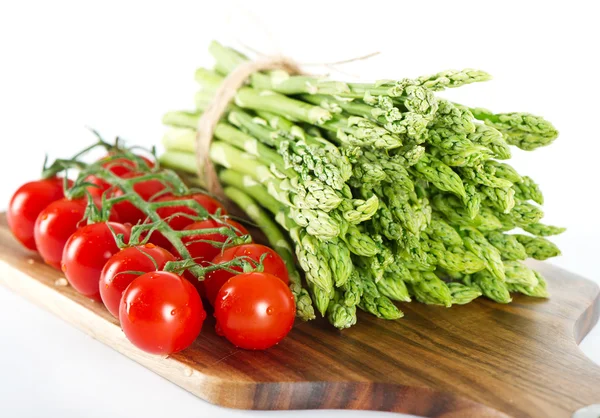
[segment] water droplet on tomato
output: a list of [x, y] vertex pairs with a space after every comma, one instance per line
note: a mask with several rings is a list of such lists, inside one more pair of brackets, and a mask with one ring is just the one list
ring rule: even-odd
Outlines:
[[146, 248], [147, 248], [151, 249], [157, 247], [153, 244], [151, 243], [147, 243], [143, 246]]
[[61, 265], [61, 269], [65, 274], [67, 271], [67, 267], [65, 263], [62, 263]]
[[42, 221], [44, 221], [48, 219], [48, 214], [43, 214], [41, 218]]
[[172, 309], [170, 313], [173, 317], [176, 313], [176, 310], [174, 309], [173, 310]]
[[268, 307], [266, 311], [267, 315], [272, 315], [274, 313], [274, 309], [272, 307]]

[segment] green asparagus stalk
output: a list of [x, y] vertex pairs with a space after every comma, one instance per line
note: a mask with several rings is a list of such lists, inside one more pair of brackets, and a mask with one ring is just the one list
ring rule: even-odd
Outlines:
[[565, 228], [548, 225], [543, 224], [535, 222], [531, 224], [522, 226], [523, 229], [533, 235], [541, 237], [545, 237], [560, 234], [566, 230]]
[[533, 271], [520, 262], [518, 261], [504, 261], [504, 269], [506, 277], [506, 283], [520, 285], [528, 287], [533, 287], [537, 286], [538, 282], [537, 278]]
[[498, 249], [503, 260], [525, 260], [528, 256], [526, 249], [518, 240], [516, 236], [507, 234], [497, 231], [492, 231], [486, 234], [486, 237], [491, 244]]
[[[281, 115], [291, 120], [304, 122], [312, 124], [320, 125], [331, 119], [332, 116], [330, 112], [320, 107], [311, 105], [268, 90], [261, 91], [248, 87], [242, 87], [237, 92], [234, 99], [235, 104], [240, 107], [255, 110], [267, 111]], [[196, 80], [206, 89], [210, 91], [215, 91], [218, 87], [222, 79], [216, 75], [209, 75], [210, 71], [205, 71], [201, 73], [196, 72]]]
[[379, 245], [369, 235], [362, 233], [355, 225], [350, 225], [345, 234], [341, 237], [353, 254], [365, 257], [371, 257], [376, 255], [380, 250]]
[[507, 284], [507, 288], [508, 288], [510, 292], [514, 292], [521, 293], [528, 296], [542, 298], [548, 298], [549, 294], [547, 290], [547, 284], [544, 278], [537, 271], [533, 271], [537, 279], [537, 285], [533, 287], [530, 287], [519, 284]]
[[462, 175], [466, 178], [475, 183], [489, 187], [506, 189], [511, 188], [513, 184], [509, 181], [499, 177], [496, 177], [493, 170], [488, 169], [488, 166], [484, 165], [481, 165], [476, 167], [463, 167], [459, 168]]
[[413, 271], [412, 274], [416, 277], [415, 281], [409, 284], [409, 288], [413, 296], [419, 301], [426, 304], [431, 304], [449, 307], [452, 305], [452, 295], [447, 285], [432, 272], [427, 272]]
[[465, 69], [461, 70], [450, 70], [441, 72], [434, 75], [420, 77], [416, 79], [421, 85], [431, 90], [436, 91], [443, 90], [447, 88], [454, 88], [473, 83], [490, 80], [492, 78], [489, 74], [482, 71], [471, 69]]
[[356, 312], [356, 305], [348, 305], [344, 303], [344, 294], [340, 291], [336, 290], [333, 297], [329, 302], [327, 310], [327, 316], [330, 323], [338, 329], [343, 329], [348, 328], [356, 324], [357, 319]]
[[468, 303], [472, 301], [482, 295], [482, 291], [476, 286], [468, 286], [464, 284], [456, 282], [446, 284], [450, 291], [452, 299], [452, 304], [463, 305]]
[[443, 220], [438, 214], [434, 214], [431, 221], [427, 232], [432, 239], [437, 240], [441, 242], [447, 246], [459, 246], [463, 245], [462, 239], [460, 235], [455, 228], [450, 225]]
[[523, 245], [528, 256], [538, 260], [544, 260], [561, 255], [561, 252], [555, 244], [544, 238], [540, 237], [532, 237], [520, 234], [515, 234], [516, 239]]
[[290, 76], [290, 73], [280, 70], [264, 73], [254, 73], [251, 77], [251, 83], [254, 88], [260, 90], [269, 90], [288, 95], [294, 95], [302, 93], [315, 94], [338, 95], [349, 92], [350, 90], [346, 83], [328, 80], [324, 78], [320, 78], [309, 76]]
[[346, 282], [341, 288], [343, 292], [343, 301], [344, 305], [351, 307], [352, 306], [356, 306], [359, 304], [364, 291], [362, 284], [362, 280], [359, 273], [357, 269], [353, 269], [350, 276]]
[[504, 179], [514, 183], [522, 182], [522, 178], [516, 170], [508, 164], [492, 160], [488, 160], [490, 161], [486, 161], [486, 166], [493, 171], [496, 176]]
[[493, 277], [501, 281], [505, 281], [505, 274], [500, 252], [490, 243], [480, 231], [472, 227], [462, 227], [461, 231], [465, 247], [472, 252], [479, 258], [485, 261], [487, 270], [493, 275]]
[[509, 145], [503, 137], [501, 132], [494, 128], [487, 125], [479, 124], [475, 124], [475, 131], [467, 135], [468, 139], [474, 143], [484, 145], [491, 151], [495, 158], [503, 160], [509, 159], [511, 157], [511, 153]]
[[479, 185], [478, 190], [486, 199], [486, 203], [502, 213], [508, 214], [514, 207], [516, 203], [515, 200], [515, 192], [513, 188], [506, 188], [490, 187], [482, 185]]
[[539, 187], [531, 178], [527, 176], [523, 176], [519, 182], [514, 183], [515, 197], [523, 201], [531, 200], [541, 205], [542, 205], [544, 201], [543, 196]]
[[463, 183], [459, 175], [450, 168], [435, 157], [424, 155], [410, 170], [416, 175], [431, 183], [440, 190], [450, 192], [462, 198], [466, 198], [466, 194]]
[[308, 286], [313, 296], [313, 300], [316, 307], [319, 312], [322, 316], [325, 316], [327, 311], [329, 308], [330, 302], [333, 296], [331, 292], [326, 291], [314, 284], [310, 283], [309, 282]]
[[499, 303], [510, 303], [512, 300], [506, 283], [494, 276], [486, 270], [473, 274], [472, 281], [468, 278], [466, 284], [475, 285], [482, 291], [483, 295], [492, 300]]
[[514, 113], [494, 114], [486, 109], [476, 108], [470, 110], [476, 118], [499, 130], [510, 144], [529, 151], [539, 147], [548, 145], [558, 137], [558, 132], [549, 122], [538, 116], [526, 113]]
[[376, 284], [379, 291], [382, 295], [386, 296], [390, 299], [395, 301], [404, 302], [410, 302], [411, 300], [406, 284], [401, 278], [389, 275], [390, 274], [385, 274]]
[[460, 246], [446, 248], [440, 243], [434, 241], [430, 243], [430, 252], [436, 257], [438, 266], [447, 271], [452, 271], [461, 272], [467, 274], [471, 274], [482, 270], [486, 268], [486, 262], [472, 252]]
[[435, 194], [432, 200], [433, 207], [442, 215], [444, 216], [445, 220], [454, 226], [463, 227], [475, 227], [481, 231], [491, 231], [501, 229], [503, 225], [496, 215], [488, 210], [483, 206], [477, 215], [473, 219], [469, 212], [455, 196], [440, 194]]
[[361, 285], [362, 283], [363, 293], [360, 303], [358, 305], [359, 308], [380, 318], [387, 319], [397, 319], [403, 317], [404, 314], [391, 302], [389, 298], [381, 294], [378, 290], [375, 284], [369, 277], [367, 273], [363, 270]]

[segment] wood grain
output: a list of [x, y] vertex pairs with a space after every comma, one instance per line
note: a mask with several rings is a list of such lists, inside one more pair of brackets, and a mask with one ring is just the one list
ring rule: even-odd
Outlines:
[[11, 237], [2, 214], [0, 218], [0, 283], [22, 295], [97, 339], [203, 399], [222, 406], [247, 409], [358, 409], [399, 412], [428, 417], [568, 417], [580, 407], [600, 402], [600, 368], [586, 358], [577, 345], [597, 321], [600, 313], [599, 289], [594, 283], [546, 264], [534, 264], [548, 279], [552, 299], [545, 301], [517, 296], [512, 304], [502, 305], [482, 299], [468, 305], [448, 309], [413, 303], [401, 305], [406, 317], [397, 321], [386, 321], [360, 314], [357, 326], [342, 332], [336, 331], [323, 320], [297, 324], [289, 336], [279, 345], [265, 352], [252, 352], [237, 349], [214, 333], [212, 320], [208, 320], [202, 334], [191, 347], [167, 359], [143, 353], [128, 342], [116, 322], [102, 306], [80, 295], [69, 286], [56, 286], [63, 274], [44, 265], [35, 254], [27, 252]]

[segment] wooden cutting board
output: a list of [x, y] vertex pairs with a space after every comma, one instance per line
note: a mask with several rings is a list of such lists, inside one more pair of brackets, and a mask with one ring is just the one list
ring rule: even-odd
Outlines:
[[357, 326], [340, 333], [322, 320], [298, 324], [281, 344], [265, 352], [252, 352], [237, 349], [214, 333], [214, 320], [208, 319], [201, 335], [190, 348], [167, 359], [142, 353], [127, 341], [117, 322], [101, 305], [82, 296], [64, 282], [62, 273], [45, 266], [36, 254], [24, 250], [10, 235], [4, 215], [0, 215], [0, 283], [183, 388], [209, 402], [227, 407], [249, 409], [358, 409], [400, 412], [428, 417], [568, 417], [584, 406], [600, 403], [600, 368], [586, 358], [577, 345], [597, 321], [600, 313], [599, 288], [594, 283], [547, 264], [534, 264], [547, 277], [552, 298], [547, 301], [517, 296], [512, 304], [502, 305], [482, 299], [470, 304], [449, 309], [413, 303], [401, 304], [406, 317], [397, 321], [379, 320], [370, 315], [360, 315]]

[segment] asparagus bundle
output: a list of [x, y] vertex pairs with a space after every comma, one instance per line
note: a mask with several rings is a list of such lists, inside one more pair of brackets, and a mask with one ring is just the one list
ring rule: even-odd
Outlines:
[[[272, 243], [290, 261], [292, 248], [304, 276], [304, 285], [298, 275], [292, 286], [300, 319], [314, 319], [316, 310], [338, 328], [347, 328], [356, 323], [357, 308], [389, 320], [404, 316], [394, 302], [418, 302], [440, 305], [465, 304], [482, 295], [500, 303], [509, 303], [514, 292], [536, 297], [548, 297], [544, 278], [521, 262], [529, 257], [541, 260], [561, 254], [557, 247], [544, 237], [561, 233], [562, 228], [541, 224], [543, 197], [536, 183], [501, 161], [510, 159], [512, 145], [528, 151], [550, 144], [559, 133], [543, 118], [523, 113], [496, 114], [481, 108], [471, 108], [437, 97], [434, 92], [490, 79], [485, 72], [468, 69], [397, 81], [385, 80], [373, 84], [347, 83], [277, 71], [254, 73], [246, 86], [240, 88], [215, 130], [209, 158], [220, 168], [219, 176], [228, 196], [265, 230]], [[164, 135], [163, 165], [188, 173], [191, 180], [202, 184], [194, 153], [197, 121], [228, 73], [249, 59], [234, 50], [213, 42], [209, 49], [215, 60], [214, 69], [198, 69], [195, 77], [201, 88], [196, 97], [196, 110], [189, 112], [168, 112], [163, 122], [172, 128]], [[507, 233], [518, 227], [526, 233]]]

